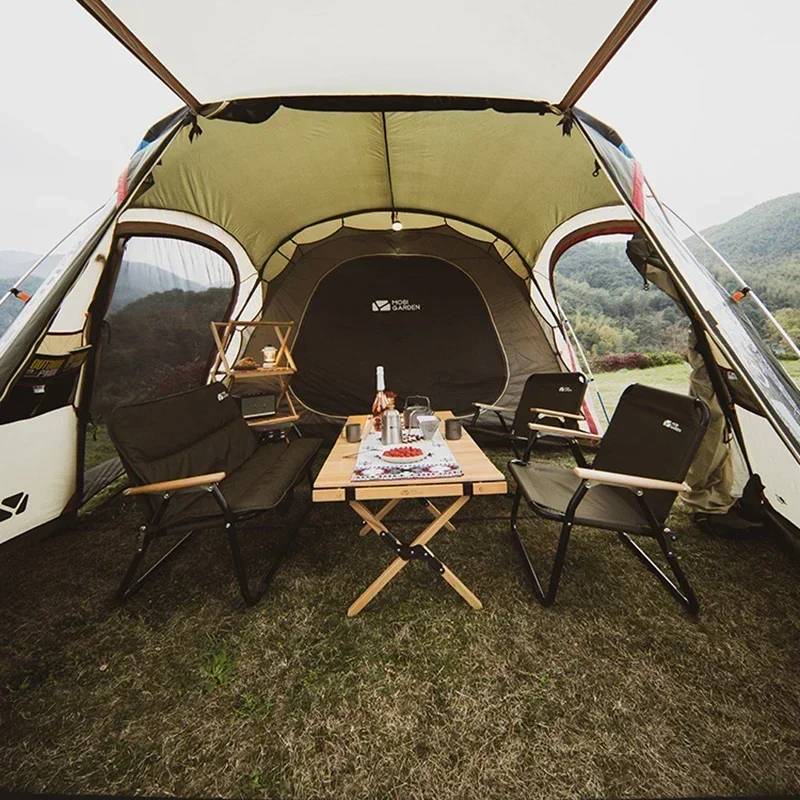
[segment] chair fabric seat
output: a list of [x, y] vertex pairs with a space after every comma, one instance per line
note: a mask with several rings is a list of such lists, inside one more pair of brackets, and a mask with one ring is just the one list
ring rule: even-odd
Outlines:
[[[108, 429], [133, 486], [141, 486], [224, 472], [226, 477], [219, 483], [219, 492], [204, 489], [177, 491], [165, 498], [161, 493], [143, 493], [136, 496], [148, 521], [140, 530], [140, 542], [118, 591], [119, 600], [125, 600], [161, 564], [170, 557], [195, 531], [222, 527], [230, 547], [234, 570], [244, 601], [249, 605], [255, 605], [266, 591], [286, 555], [299, 527], [298, 522], [280, 540], [267, 572], [255, 588], [251, 586], [237, 534], [237, 522], [281, 505], [284, 499], [291, 501], [293, 488], [305, 478], [312, 479], [311, 466], [321, 444], [318, 438], [300, 438], [291, 442], [260, 443], [223, 383], [214, 382], [178, 394], [115, 408], [110, 417]], [[137, 577], [140, 565], [155, 537], [183, 531], [186, 535], [143, 574]]]
[[[268, 443], [257, 446], [252, 455], [230, 475], [220, 482], [219, 487], [229, 506], [239, 515], [243, 513], [265, 511], [277, 506], [302, 475], [315, 456], [321, 444], [321, 439], [306, 437], [287, 443]], [[202, 492], [198, 494], [178, 494], [173, 497], [161, 525], [172, 525], [196, 519], [221, 516], [220, 507], [210, 493]]]
[[[630, 490], [597, 483], [590, 489], [578, 507], [574, 522], [577, 525], [623, 531], [635, 534], [649, 534], [649, 526], [646, 518], [639, 506], [635, 496]], [[554, 519], [559, 519], [563, 516], [572, 497], [582, 481], [571, 469], [533, 462], [527, 464], [510, 462], [510, 469], [525, 497], [534, 504], [542, 515]]]

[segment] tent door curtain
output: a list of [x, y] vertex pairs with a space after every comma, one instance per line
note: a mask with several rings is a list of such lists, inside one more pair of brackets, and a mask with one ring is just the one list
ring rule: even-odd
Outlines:
[[486, 302], [476, 284], [465, 272], [446, 260], [427, 256], [375, 255], [355, 258], [339, 264], [322, 279], [308, 302], [293, 348], [299, 370], [292, 387], [298, 399], [310, 409], [328, 416], [346, 416], [356, 409], [369, 409], [374, 391], [375, 366], [384, 365], [389, 387], [402, 398], [424, 390], [436, 408], [450, 408], [457, 414], [468, 414], [476, 397], [493, 403], [503, 392], [508, 380], [507, 361]]

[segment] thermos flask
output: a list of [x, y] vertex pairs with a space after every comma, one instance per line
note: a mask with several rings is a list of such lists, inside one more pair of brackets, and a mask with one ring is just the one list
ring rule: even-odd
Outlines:
[[382, 420], [381, 441], [383, 445], [402, 444], [402, 419], [399, 411], [392, 409], [388, 409], [382, 413]]

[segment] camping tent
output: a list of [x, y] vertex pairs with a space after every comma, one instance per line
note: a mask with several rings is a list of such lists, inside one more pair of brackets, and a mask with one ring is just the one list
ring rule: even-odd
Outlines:
[[[435, 402], [465, 414], [473, 400], [514, 404], [526, 374], [578, 366], [554, 292], [553, 267], [566, 248], [594, 234], [642, 230], [665, 264], [695, 329], [748, 470], [761, 475], [770, 504], [787, 528], [800, 524], [800, 393], [731, 298], [684, 246], [618, 133], [574, 107], [577, 100], [656, 0], [553, 3], [437, 4], [409, 3], [377, 10], [370, 2], [294, 4], [173, 2], [158, 8], [131, 0], [79, 0], [101, 23], [184, 100], [187, 106], [152, 127], [118, 182], [116, 194], [85, 227], [68, 257], [51, 273], [0, 341], [1, 543], [70, 519], [83, 498], [85, 441], [94, 402], [122, 397], [102, 389], [111, 367], [128, 359], [141, 369], [123, 375], [128, 388], [154, 387], [175, 388], [179, 378], [214, 379], [219, 365], [195, 356], [193, 369], [154, 369], [172, 343], [150, 336], [144, 321], [120, 358], [104, 359], [115, 339], [116, 319], [167, 320], [174, 329], [182, 318], [207, 331], [209, 320], [294, 319], [293, 345], [300, 368], [293, 390], [303, 423], [334, 419], [363, 409], [373, 389], [368, 374], [380, 357], [404, 394], [429, 388]], [[230, 362], [259, 353], [260, 334], [245, 326], [232, 335], [225, 354]], [[206, 305], [184, 301], [186, 291], [212, 293]], [[151, 306], [154, 294], [169, 295], [174, 305]]]

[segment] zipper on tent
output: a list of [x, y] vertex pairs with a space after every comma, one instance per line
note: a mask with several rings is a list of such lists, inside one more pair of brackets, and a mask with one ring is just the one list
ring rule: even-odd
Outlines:
[[732, 297], [737, 302], [747, 296], [752, 297], [760, 309], [793, 351], [800, 359], [800, 349], [785, 329], [770, 311], [757, 294], [745, 281], [733, 267], [705, 237], [691, 226], [676, 212], [665, 204], [661, 205], [680, 222], [705, 245], [728, 270], [742, 288], [737, 293], [741, 293], [740, 298]]
[[572, 340], [575, 348], [586, 374], [600, 405], [607, 424], [610, 424], [610, 418], [605, 404], [594, 376], [587, 356], [568, 318], [562, 313], [562, 322]]

